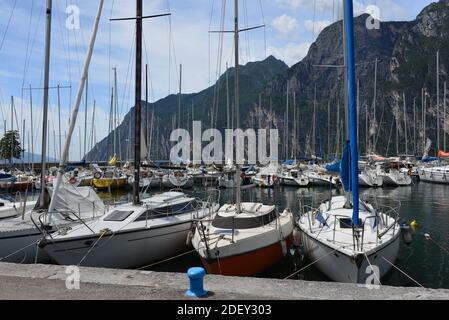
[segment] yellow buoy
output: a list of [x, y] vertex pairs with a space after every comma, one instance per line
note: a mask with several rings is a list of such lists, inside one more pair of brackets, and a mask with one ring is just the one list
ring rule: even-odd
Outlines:
[[413, 220], [410, 224], [411, 227], [413, 228], [417, 228], [418, 226], [418, 224], [416, 220]]

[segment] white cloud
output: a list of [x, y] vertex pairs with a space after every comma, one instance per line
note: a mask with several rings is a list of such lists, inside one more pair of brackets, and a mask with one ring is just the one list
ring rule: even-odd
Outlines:
[[318, 21], [313, 22], [312, 20], [306, 20], [304, 24], [305, 27], [307, 31], [311, 32], [316, 36], [325, 28], [331, 24], [331, 22], [326, 20]]
[[319, 11], [332, 9], [334, 4], [334, 0], [316, 0], [315, 2], [310, 0], [276, 0], [276, 2], [281, 4], [286, 5], [295, 10], [302, 9], [313, 9], [314, 7]]
[[311, 44], [310, 42], [306, 42], [298, 44], [294, 43], [289, 43], [283, 47], [268, 47], [267, 49], [268, 53], [282, 60], [290, 66], [291, 66], [302, 60], [307, 54]]
[[274, 19], [272, 23], [273, 27], [283, 36], [285, 37], [297, 30], [298, 26], [298, 22], [296, 19], [289, 16], [285, 14], [282, 15]]

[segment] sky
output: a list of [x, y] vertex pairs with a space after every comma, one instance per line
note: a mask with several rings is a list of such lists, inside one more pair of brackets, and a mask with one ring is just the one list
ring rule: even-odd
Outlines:
[[[143, 0], [144, 15], [171, 13], [170, 17], [148, 19], [143, 22], [144, 32], [143, 63], [149, 66], [149, 100], [152, 102], [179, 91], [180, 64], [182, 64], [182, 93], [197, 92], [213, 84], [226, 68], [226, 63], [233, 66], [233, 39], [230, 33], [212, 33], [208, 31], [233, 30], [233, 0]], [[13, 128], [20, 127], [25, 149], [37, 153], [41, 153], [41, 146], [45, 25], [45, 0], [0, 0], [0, 135], [11, 128], [11, 114], [14, 114]], [[70, 151], [70, 160], [79, 160], [93, 144], [108, 135], [111, 92], [114, 81], [113, 67], [117, 70], [119, 122], [126, 114], [134, 102], [134, 21], [110, 21], [110, 18], [135, 17], [135, 0], [105, 0], [97, 38], [90, 68], [87, 101], [83, 98]], [[265, 27], [242, 33], [240, 39], [240, 64], [261, 60], [272, 54], [291, 66], [305, 57], [310, 46], [323, 28], [341, 18], [341, 0], [239, 0], [240, 29], [265, 25]], [[84, 59], [99, 1], [85, 0], [53, 0], [50, 78], [50, 87], [62, 86], [59, 91], [60, 113], [58, 113], [58, 89], [49, 89], [49, 131], [48, 154], [58, 159], [60, 151], [60, 139], [63, 147], [68, 126], [70, 112], [74, 103]], [[354, 0], [355, 15], [362, 14], [375, 4], [379, 9], [379, 18], [383, 21], [412, 21], [422, 9], [433, 1], [426, 0]], [[95, 122], [92, 116], [95, 103]]]

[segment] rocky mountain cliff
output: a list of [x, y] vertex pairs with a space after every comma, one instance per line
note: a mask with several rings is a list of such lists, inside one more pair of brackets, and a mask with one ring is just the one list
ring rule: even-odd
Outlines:
[[[423, 155], [425, 139], [432, 139], [431, 155], [437, 150], [437, 118], [441, 129], [440, 148], [443, 148], [443, 128], [449, 133], [449, 123], [444, 123], [443, 118], [444, 83], [447, 78], [449, 62], [449, 0], [442, 0], [426, 7], [413, 22], [381, 22], [379, 30], [366, 28], [367, 15], [358, 16], [355, 20], [357, 75], [359, 86], [359, 137], [361, 153], [376, 152], [384, 155], [407, 154]], [[242, 127], [279, 128], [281, 138], [280, 157], [320, 155], [324, 157], [340, 154], [344, 137], [343, 44], [342, 21], [333, 24], [323, 30], [303, 60], [290, 68], [272, 56], [261, 62], [251, 63], [241, 68], [241, 111]], [[187, 128], [191, 122], [191, 105], [194, 104], [194, 118], [219, 129], [225, 128], [227, 120], [226, 95], [226, 73], [216, 85], [197, 94], [183, 95], [181, 126]], [[178, 97], [173, 95], [148, 106], [148, 113], [155, 113], [151, 154], [154, 159], [167, 159], [170, 146], [169, 133], [176, 124]], [[88, 154], [88, 159], [104, 160], [111, 155], [111, 136], [101, 142]], [[127, 140], [133, 121], [133, 108], [118, 129], [122, 141]], [[437, 51], [439, 51], [440, 75], [440, 112], [438, 118], [437, 109]], [[228, 71], [231, 104], [233, 99], [234, 70]], [[377, 58], [377, 99], [374, 105], [375, 62]], [[289, 99], [288, 121], [286, 103], [287, 85], [289, 89]], [[122, 160], [126, 155], [126, 149], [122, 148]], [[317, 120], [313, 131], [313, 119]], [[296, 111], [292, 110], [295, 101]]]

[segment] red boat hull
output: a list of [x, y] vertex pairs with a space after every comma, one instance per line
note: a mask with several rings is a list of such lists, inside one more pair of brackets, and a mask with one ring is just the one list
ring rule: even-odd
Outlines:
[[11, 192], [19, 191], [23, 192], [27, 190], [30, 191], [31, 191], [33, 186], [32, 183], [33, 182], [17, 182], [13, 183], [10, 183], [4, 184], [0, 186], [2, 189], [6, 189], [10, 191]]
[[[281, 242], [277, 242], [272, 245], [249, 252], [234, 256], [223, 258], [210, 260], [202, 258], [202, 262], [204, 266], [209, 274], [216, 274], [228, 276], [250, 276], [255, 275], [267, 269], [280, 261], [285, 257], [283, 253]], [[286, 240], [287, 248], [289, 248], [293, 241], [293, 235], [290, 235]]]

